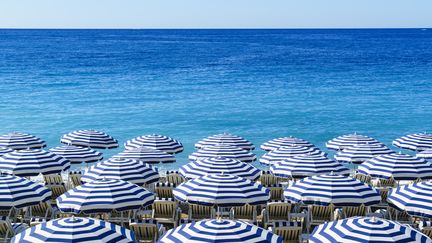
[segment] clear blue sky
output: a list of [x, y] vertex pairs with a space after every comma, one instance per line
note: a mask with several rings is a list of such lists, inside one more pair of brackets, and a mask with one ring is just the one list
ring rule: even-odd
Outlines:
[[388, 27], [432, 27], [432, 0], [0, 0], [0, 28], [305, 28]]

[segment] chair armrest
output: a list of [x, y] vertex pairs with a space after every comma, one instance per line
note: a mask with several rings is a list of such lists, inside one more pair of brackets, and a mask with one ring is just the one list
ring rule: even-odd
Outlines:
[[174, 220], [179, 220], [181, 215], [182, 210], [179, 208], [177, 208], [174, 212]]
[[159, 237], [161, 237], [165, 232], [165, 227], [163, 226], [161, 227], [160, 227], [158, 231]]
[[231, 208], [229, 213], [229, 217], [232, 221], [234, 219], [235, 215], [235, 213], [234, 208]]
[[334, 216], [333, 220], [337, 220], [341, 219], [346, 218], [346, 216], [342, 208], [338, 208], [334, 210]]
[[188, 220], [192, 220], [192, 210], [190, 206], [188, 209]]
[[213, 220], [216, 216], [216, 211], [213, 207], [211, 210], [211, 217]]
[[261, 213], [263, 222], [265, 223], [268, 222], [269, 218], [268, 217], [267, 209], [265, 208], [263, 209], [262, 209]]

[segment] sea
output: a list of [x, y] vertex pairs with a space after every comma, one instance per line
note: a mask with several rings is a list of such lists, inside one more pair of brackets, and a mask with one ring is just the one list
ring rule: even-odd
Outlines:
[[194, 151], [194, 144], [205, 136], [226, 132], [245, 137], [257, 146], [255, 152], [259, 157], [264, 153], [258, 148], [264, 141], [283, 136], [294, 136], [308, 140], [324, 150], [326, 141], [340, 135], [355, 132], [373, 137], [390, 146], [393, 139], [409, 133], [432, 132], [432, 29], [246, 29], [140, 30], [110, 30], [4, 29], [0, 31], [0, 134], [19, 131], [37, 135], [47, 142], [48, 148], [58, 146], [62, 134], [79, 129], [95, 129], [105, 131], [120, 141], [120, 149], [103, 150], [105, 159], [123, 150], [123, 142], [139, 135], [152, 134], [168, 135], [181, 141], [186, 149], [177, 156], [177, 163], [157, 165], [160, 170], [175, 169], [188, 162], [188, 155]]

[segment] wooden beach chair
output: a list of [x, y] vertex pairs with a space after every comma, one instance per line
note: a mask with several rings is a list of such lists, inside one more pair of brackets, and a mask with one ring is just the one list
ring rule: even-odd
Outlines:
[[354, 178], [367, 184], [371, 184], [371, 179], [372, 179], [369, 175], [365, 175], [360, 173], [356, 173], [354, 177]]
[[391, 207], [388, 207], [387, 211], [389, 219], [392, 220], [398, 221], [399, 223], [406, 224], [412, 224], [413, 222], [411, 216], [410, 216], [405, 212], [407, 211], [401, 211]]
[[367, 207], [363, 205], [356, 207], [344, 207], [340, 208], [335, 211], [335, 220], [343, 219], [352, 217], [357, 216], [366, 216], [367, 212]]
[[421, 232], [430, 238], [432, 238], [432, 222], [430, 221], [421, 221], [418, 226]]
[[178, 207], [178, 203], [171, 198], [157, 198], [154, 202], [152, 206], [153, 208], [151, 217], [158, 222], [164, 224], [171, 224], [174, 226], [172, 227], [177, 227], [181, 212], [181, 211]]
[[56, 201], [57, 197], [58, 197], [66, 192], [66, 190], [65, 183], [45, 183], [45, 186], [50, 189], [52, 193], [51, 198], [51, 203], [52, 205], [56, 205]]
[[311, 227], [314, 226], [322, 224], [326, 222], [333, 221], [334, 219], [334, 212], [335, 210], [333, 205], [326, 206], [314, 205], [310, 205], [309, 208], [309, 218], [310, 216], [309, 223], [309, 230], [311, 233]]
[[174, 184], [174, 186], [177, 186], [182, 183], [186, 181], [186, 177], [185, 179], [178, 171], [167, 171], [166, 176], [166, 182]]
[[48, 220], [56, 218], [58, 212], [59, 212], [57, 208], [56, 207], [52, 207], [50, 203], [46, 202], [42, 202], [38, 204], [33, 206], [28, 207], [28, 208], [25, 215], [25, 221], [29, 220], [33, 218], [40, 218], [46, 220]]
[[122, 211], [112, 210], [112, 211], [106, 214], [103, 214], [102, 217], [105, 220], [114, 223], [124, 226], [124, 224], [128, 222], [129, 219], [131, 219], [134, 213], [132, 210], [128, 210]]
[[15, 222], [17, 214], [17, 210], [14, 208], [12, 208], [8, 210], [0, 210], [0, 217], [6, 217], [11, 220], [13, 221], [11, 222]]
[[72, 188], [76, 187], [82, 184], [81, 179], [82, 175], [83, 175], [81, 171], [73, 171], [69, 173], [69, 178], [70, 184]]
[[12, 221], [7, 217], [3, 216], [1, 217], [0, 218], [0, 239], [1, 239], [5, 242], [9, 242], [12, 237], [28, 228], [27, 227], [27, 225], [23, 223], [12, 223]]
[[288, 221], [291, 222], [296, 222], [301, 223], [301, 224], [303, 227], [303, 232], [305, 232], [309, 233], [309, 230], [307, 226], [308, 221], [308, 215], [307, 210], [302, 211], [304, 212], [298, 213], [289, 213], [288, 216]]
[[58, 184], [63, 183], [63, 179], [61, 175], [62, 174], [46, 174], [48, 175], [43, 175], [43, 179], [45, 183], [54, 184]]
[[289, 203], [281, 200], [277, 201], [275, 201], [267, 203], [266, 207], [262, 210], [262, 219], [264, 227], [267, 228], [271, 225], [276, 221], [287, 221], [289, 213], [291, 213], [292, 208], [292, 204]]
[[158, 198], [174, 198], [173, 193], [173, 189], [175, 188], [175, 184], [167, 182], [159, 182], [155, 183], [155, 192]]
[[235, 220], [239, 220], [255, 224], [257, 223], [257, 207], [255, 206], [249, 205], [247, 204], [243, 206], [235, 207], [231, 208], [230, 215], [230, 219]]
[[266, 186], [270, 191], [270, 200], [282, 200], [284, 199], [283, 192], [283, 188], [281, 184], [275, 184]]
[[391, 188], [395, 187], [396, 185], [396, 181], [392, 178], [388, 179], [384, 179], [380, 178], [379, 180], [378, 178], [377, 186], [375, 187]]
[[279, 184], [280, 181], [279, 178], [270, 173], [270, 171], [262, 171], [260, 176], [258, 180], [262, 185], [268, 187], [266, 186], [272, 185]]
[[188, 219], [192, 221], [196, 221], [204, 219], [214, 219], [216, 215], [216, 210], [211, 206], [207, 206], [192, 204], [189, 205], [188, 214]]
[[380, 194], [381, 198], [380, 203], [373, 206], [372, 208], [379, 209], [387, 209], [388, 207], [387, 197], [388, 197], [389, 188], [385, 188], [381, 187], [380, 188], [376, 188], [377, 190]]
[[129, 222], [129, 229], [134, 232], [136, 239], [137, 242], [155, 243], [164, 232], [164, 229], [162, 225], [157, 223], [156, 221], [152, 219], [138, 220], [131, 219]]
[[46, 222], [46, 220], [42, 218], [40, 218], [34, 217], [36, 218], [31, 218], [29, 223], [30, 227], [32, 227], [40, 224]]
[[284, 243], [297, 243], [302, 242], [302, 238], [303, 226], [301, 222], [285, 221], [276, 221], [272, 227], [270, 229], [273, 233], [282, 237]]

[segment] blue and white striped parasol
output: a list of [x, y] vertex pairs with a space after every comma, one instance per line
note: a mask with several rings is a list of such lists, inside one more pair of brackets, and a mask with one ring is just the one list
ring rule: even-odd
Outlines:
[[396, 180], [415, 180], [419, 178], [424, 179], [432, 179], [432, 164], [421, 158], [417, 158], [410, 155], [399, 153], [394, 153], [386, 155], [381, 155], [373, 158], [359, 165], [358, 170], [359, 173], [372, 176], [371, 177], [388, 179], [393, 178]]
[[8, 134], [0, 135], [0, 146], [3, 147], [7, 147], [15, 150], [28, 149], [40, 149], [46, 147], [46, 142], [41, 139], [33, 135], [25, 133], [18, 132], [14, 132]]
[[3, 155], [11, 152], [15, 150], [12, 149], [7, 147], [0, 147], [0, 157], [3, 156]]
[[389, 204], [394, 206], [403, 211], [405, 211], [412, 216], [428, 218], [432, 218], [432, 182], [421, 182], [408, 185], [404, 185], [394, 188], [392, 188], [389, 192], [387, 200]]
[[180, 243], [187, 242], [191, 243], [206, 242], [220, 243], [233, 242], [243, 242], [278, 243], [282, 243], [283, 241], [281, 237], [274, 234], [269, 231], [254, 225], [242, 221], [226, 220], [218, 220], [215, 219], [211, 220], [204, 220], [187, 224], [181, 225], [166, 232], [158, 242], [163, 243]]
[[0, 210], [10, 210], [12, 207], [17, 209], [30, 206], [37, 205], [42, 202], [45, 202], [51, 199], [51, 191], [47, 188], [35, 182], [19, 177], [11, 175], [0, 175]]
[[219, 144], [217, 145], [205, 147], [189, 155], [189, 160], [191, 161], [208, 158], [213, 157], [222, 157], [234, 159], [244, 162], [252, 162], [256, 160], [256, 155], [252, 153], [249, 151], [242, 149], [241, 148], [223, 144]]
[[290, 136], [291, 137], [286, 137], [276, 138], [268, 141], [262, 144], [260, 147], [262, 150], [269, 151], [282, 147], [289, 146], [294, 146], [311, 147], [315, 147], [313, 144], [308, 141]]
[[154, 195], [142, 187], [132, 183], [120, 180], [105, 179], [101, 180], [97, 180], [83, 184], [68, 191], [59, 197], [57, 199], [57, 205], [60, 211], [67, 213], [83, 213], [87, 214], [94, 213], [107, 213], [115, 210], [120, 211], [140, 209], [153, 203], [154, 199]]
[[341, 150], [355, 145], [364, 144], [383, 144], [376, 139], [366, 136], [355, 133], [353, 134], [343, 135], [330, 140], [326, 143], [326, 147], [329, 149], [337, 150]]
[[160, 150], [156, 150], [151, 148], [145, 147], [138, 147], [140, 148], [136, 148], [129, 150], [125, 150], [122, 152], [118, 154], [113, 156], [113, 158], [117, 158], [130, 159], [141, 161], [141, 162], [154, 164], [159, 163], [173, 163], [177, 160], [173, 154], [170, 154]]
[[416, 155], [417, 158], [432, 159], [432, 149], [427, 149], [429, 150], [425, 150], [418, 153]]
[[103, 154], [100, 152], [90, 148], [86, 147], [82, 147], [71, 145], [65, 145], [49, 149], [49, 151], [61, 156], [64, 158], [68, 159], [72, 164], [89, 163], [95, 162], [99, 161], [103, 159]]
[[153, 183], [159, 181], [159, 176], [157, 168], [139, 161], [127, 159], [111, 158], [111, 159], [99, 162], [91, 167], [87, 168], [84, 174], [80, 179], [84, 182], [89, 182], [94, 180], [107, 179], [114, 179], [127, 181], [133, 183], [140, 185]]
[[104, 149], [110, 149], [118, 147], [118, 141], [111, 136], [103, 132], [95, 130], [77, 130], [64, 135], [62, 137], [60, 141], [61, 143], [71, 145], [86, 147]]
[[57, 242], [82, 242], [119, 243], [131, 243], [136, 242], [135, 237], [133, 232], [127, 229], [115, 224], [100, 220], [91, 218], [73, 217], [65, 218], [51, 220], [37, 225], [22, 232], [12, 238], [11, 242], [16, 243], [34, 243]]
[[261, 171], [255, 167], [248, 163], [246, 163], [233, 159], [222, 157], [213, 157], [200, 160], [192, 161], [187, 164], [180, 167], [179, 171], [185, 178], [190, 179], [194, 179], [205, 175], [212, 174], [226, 174], [235, 175], [247, 179], [252, 180], [256, 180], [260, 175]]
[[319, 155], [324, 156], [328, 155], [324, 152], [315, 147], [290, 146], [283, 146], [285, 147], [280, 147], [265, 154], [259, 159], [260, 163], [266, 165], [270, 165], [286, 160], [286, 159], [302, 155], [307, 155], [305, 154], [314, 155]]
[[255, 146], [249, 141], [242, 137], [235, 135], [227, 133], [223, 133], [221, 134], [213, 135], [203, 139], [195, 144], [195, 148], [200, 149], [204, 147], [217, 145], [219, 144], [223, 144], [241, 148], [245, 150], [254, 150]]
[[314, 230], [309, 239], [309, 243], [330, 243], [339, 242], [362, 243], [395, 242], [416, 243], [431, 243], [432, 240], [412, 227], [398, 223], [399, 222], [373, 217], [353, 217], [345, 219], [329, 222], [320, 225]]
[[381, 197], [378, 191], [369, 185], [353, 178], [340, 175], [327, 174], [329, 175], [323, 175], [308, 177], [296, 182], [284, 190], [284, 195], [287, 200], [297, 203], [321, 205], [326, 206], [330, 205], [341, 206], [358, 206], [363, 205], [368, 206], [376, 204], [381, 201]]
[[237, 176], [222, 174], [217, 175], [208, 175], [197, 178], [181, 184], [172, 191], [176, 199], [180, 201], [209, 206], [229, 207], [232, 206], [241, 206], [246, 204], [255, 205], [265, 204], [270, 199], [269, 189], [266, 188], [259, 184]]
[[398, 138], [393, 141], [393, 145], [398, 147], [400, 148], [407, 149], [415, 151], [421, 151], [429, 149], [432, 149], [432, 134], [424, 133], [418, 133], [414, 134], [411, 134]]
[[40, 174], [50, 174], [59, 173], [66, 170], [70, 168], [70, 161], [58, 155], [44, 150], [36, 149], [32, 149], [28, 150], [17, 150], [6, 154], [0, 157], [0, 172], [22, 176], [36, 176]]
[[384, 145], [380, 144], [360, 144], [347, 147], [340, 151], [334, 156], [337, 161], [349, 163], [358, 164], [362, 163], [365, 161], [377, 156], [382, 155], [394, 153], [395, 152]]
[[124, 145], [125, 149], [130, 150], [141, 147], [147, 147], [149, 148], [163, 151], [167, 153], [173, 154], [182, 152], [184, 148], [183, 147], [182, 143], [181, 143], [177, 140], [167, 136], [153, 134], [151, 135], [147, 135], [136, 137], [132, 139], [127, 141]]
[[270, 168], [271, 173], [277, 176], [281, 177], [298, 178], [302, 178], [310, 176], [328, 174], [332, 173], [338, 175], [349, 175], [350, 171], [347, 167], [336, 161], [328, 158], [322, 155], [311, 155], [307, 154], [289, 158], [285, 160], [271, 165]]

